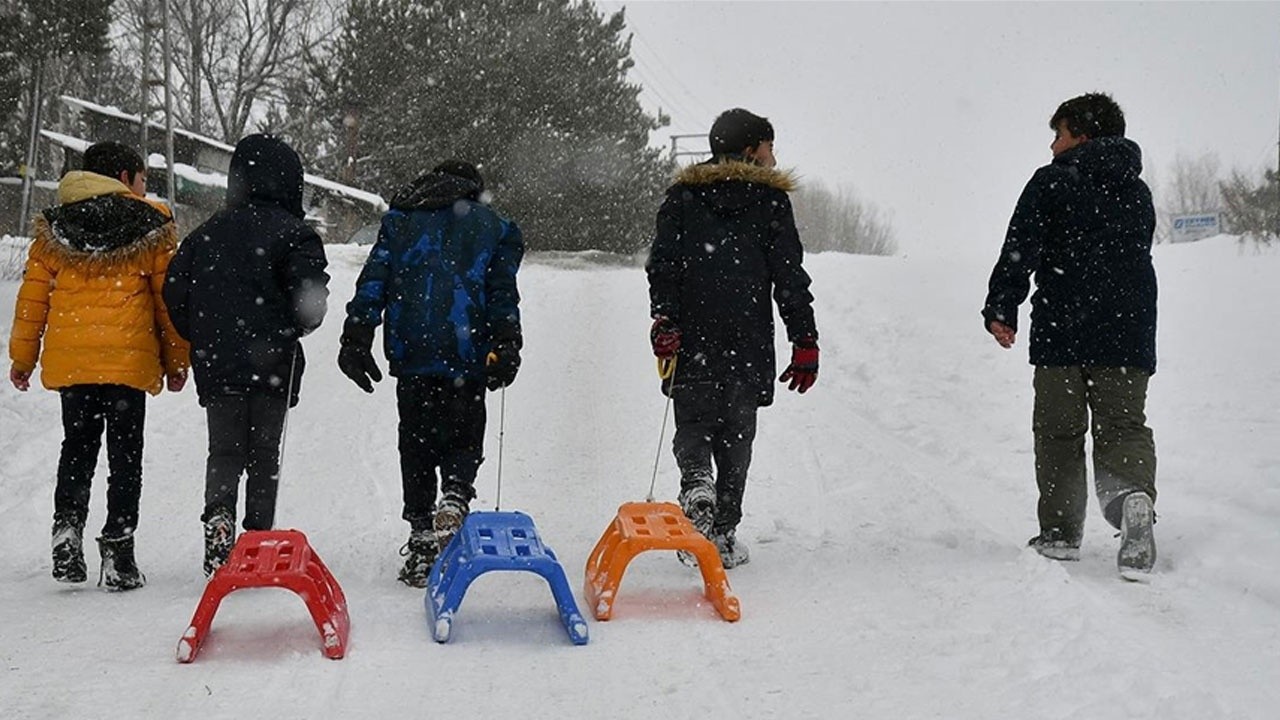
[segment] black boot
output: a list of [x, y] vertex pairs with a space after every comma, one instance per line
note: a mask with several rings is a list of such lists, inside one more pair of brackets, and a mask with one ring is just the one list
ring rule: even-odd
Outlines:
[[405, 563], [399, 573], [399, 580], [409, 586], [421, 588], [426, 587], [429, 572], [439, 553], [439, 546], [435, 532], [431, 529], [412, 530], [408, 542], [400, 549], [400, 554], [406, 558]]
[[83, 553], [83, 522], [71, 516], [55, 514], [52, 530], [52, 554], [53, 566], [52, 575], [57, 582], [74, 583], [86, 582], [87, 576], [86, 564]]
[[214, 512], [204, 524], [205, 551], [204, 555], [203, 568], [205, 575], [209, 576], [225, 563], [233, 548], [236, 540], [235, 521], [234, 512], [222, 509]]
[[134, 554], [135, 543], [132, 534], [116, 538], [97, 537], [101, 555], [101, 565], [99, 586], [105, 585], [108, 590], [119, 591], [135, 589], [145, 585], [145, 577], [138, 569]]

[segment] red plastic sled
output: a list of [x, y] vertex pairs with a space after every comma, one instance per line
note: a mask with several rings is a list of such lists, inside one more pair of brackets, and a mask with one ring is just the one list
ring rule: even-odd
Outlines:
[[296, 530], [248, 531], [240, 536], [226, 562], [211, 577], [189, 626], [178, 643], [177, 661], [188, 664], [194, 660], [209, 632], [213, 619], [222, 600], [227, 594], [243, 588], [264, 587], [280, 587], [293, 591], [303, 599], [321, 635], [324, 655], [332, 659], [341, 659], [345, 654], [350, 624], [344, 593], [330, 572], [309, 544], [304, 534]]

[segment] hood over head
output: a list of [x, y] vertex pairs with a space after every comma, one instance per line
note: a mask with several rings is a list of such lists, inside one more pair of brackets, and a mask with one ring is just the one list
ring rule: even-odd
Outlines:
[[306, 217], [302, 202], [304, 173], [301, 161], [297, 154], [287, 143], [275, 136], [266, 134], [255, 134], [244, 137], [237, 144], [229, 167], [226, 201], [226, 206], [230, 209], [251, 205], [273, 205], [283, 208], [300, 219]]

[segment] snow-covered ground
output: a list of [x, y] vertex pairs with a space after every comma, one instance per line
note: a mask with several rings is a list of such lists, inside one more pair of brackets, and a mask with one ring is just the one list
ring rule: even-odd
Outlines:
[[[367, 248], [329, 247], [333, 278], [330, 317], [306, 345], [311, 359], [301, 404], [291, 417], [277, 522], [304, 530], [347, 592], [353, 628], [347, 658], [327, 661], [301, 600], [279, 589], [230, 594], [196, 663], [179, 666], [173, 652], [203, 589], [200, 522], [205, 424], [192, 390], [150, 401], [138, 556], [149, 585], [124, 595], [57, 584], [49, 577], [48, 533], [54, 471], [61, 435], [56, 394], [0, 390], [0, 718], [622, 717], [721, 718], [1161, 718], [1274, 718], [1280, 703], [1280, 397], [1280, 251], [1243, 250], [1224, 237], [1155, 250], [1160, 282], [1160, 368], [1151, 385], [1149, 412], [1159, 452], [1159, 566], [1150, 584], [1124, 583], [1114, 571], [1115, 538], [1092, 506], [1082, 561], [1058, 565], [1022, 547], [1035, 528], [1030, 425], [1031, 388], [1024, 343], [1005, 353], [984, 333], [978, 316], [991, 257], [971, 259], [810, 256], [823, 353], [821, 380], [804, 398], [786, 393], [762, 413], [741, 535], [753, 548], [752, 562], [729, 575], [743, 606], [740, 623], [724, 623], [701, 597], [699, 577], [665, 552], [639, 555], [627, 573], [611, 622], [590, 622], [590, 645], [570, 646], [543, 581], [524, 573], [488, 574], [471, 586], [446, 646], [431, 641], [421, 595], [394, 580], [403, 540], [392, 384], [368, 397], [340, 375], [334, 361], [344, 306]], [[529, 512], [561, 560], [580, 599], [586, 557], [621, 503], [645, 497], [664, 410], [647, 345], [647, 295], [641, 270], [532, 258], [521, 272], [527, 346], [522, 374], [507, 394], [502, 507]], [[494, 505], [498, 398], [492, 395], [489, 459], [480, 471], [478, 509]], [[661, 457], [659, 497], [673, 500], [677, 483], [667, 435]], [[17, 285], [0, 282], [0, 315], [6, 339]], [[90, 531], [102, 523], [105, 452], [94, 489]]]

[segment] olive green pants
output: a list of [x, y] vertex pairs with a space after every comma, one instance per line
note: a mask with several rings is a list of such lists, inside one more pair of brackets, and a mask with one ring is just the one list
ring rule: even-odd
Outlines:
[[1037, 482], [1040, 493], [1038, 515], [1042, 532], [1057, 529], [1064, 538], [1078, 540], [1082, 535], [1088, 497], [1085, 457], [1085, 434], [1091, 430], [1093, 439], [1093, 459], [1096, 493], [1106, 521], [1119, 528], [1123, 496], [1140, 491], [1155, 499], [1156, 458], [1152, 430], [1146, 426], [1145, 407], [1149, 373], [1137, 368], [1076, 366], [1062, 367], [1037, 366], [1034, 376], [1035, 399], [1033, 417]]

